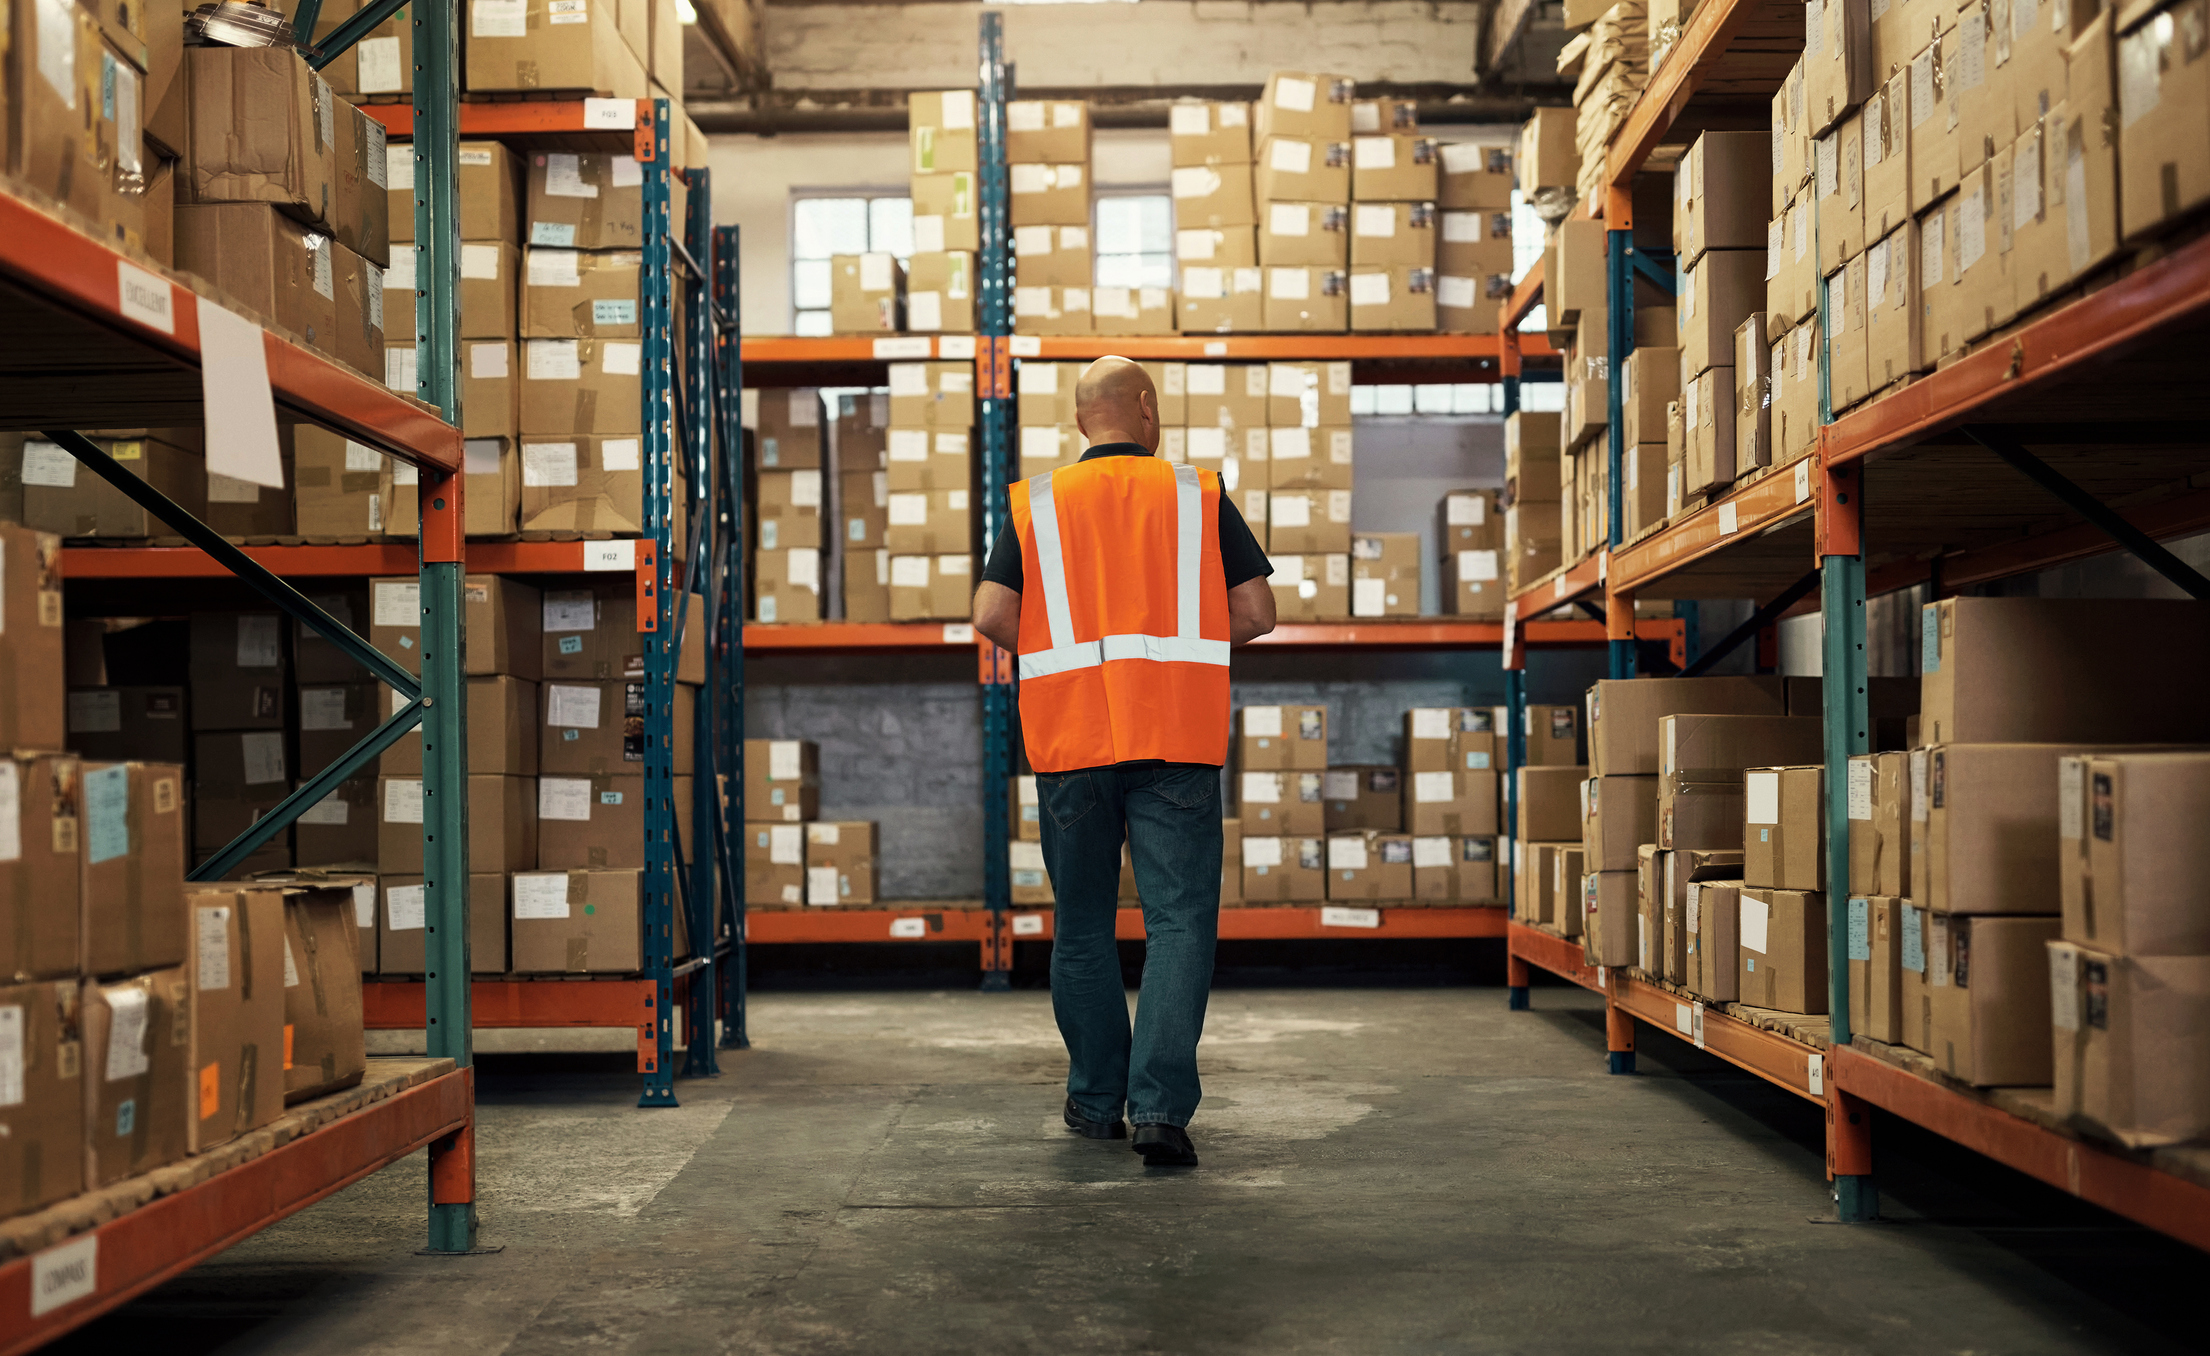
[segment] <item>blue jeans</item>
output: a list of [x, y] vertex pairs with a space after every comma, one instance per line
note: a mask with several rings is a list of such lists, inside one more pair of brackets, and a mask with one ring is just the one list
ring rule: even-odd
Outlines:
[[[1069, 1094], [1082, 1115], [1100, 1122], [1118, 1120], [1125, 1103], [1129, 1122], [1188, 1125], [1202, 1096], [1196, 1060], [1214, 965], [1223, 849], [1217, 767], [1167, 764], [1126, 764], [1038, 776], [1043, 855], [1057, 898], [1051, 984], [1055, 1016], [1070, 1056]], [[1125, 833], [1142, 904], [1148, 943], [1132, 1037], [1115, 936], [1121, 848]]]

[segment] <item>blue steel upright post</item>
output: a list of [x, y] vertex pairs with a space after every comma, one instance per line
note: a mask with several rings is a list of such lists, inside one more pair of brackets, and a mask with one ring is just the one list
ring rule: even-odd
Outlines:
[[[643, 883], [644, 973], [655, 989], [653, 1053], [641, 1056], [643, 1083], [639, 1106], [677, 1106], [673, 1082], [673, 962], [676, 887], [673, 722], [675, 683], [673, 561], [673, 341], [669, 126], [669, 101], [653, 99], [636, 148], [641, 165], [645, 233], [641, 267], [642, 401], [645, 537], [638, 545], [640, 580], [637, 619], [644, 664], [643, 720], [646, 732], [642, 786], [645, 827]], [[710, 947], [710, 937], [693, 943]]]
[[[717, 500], [713, 440], [716, 424], [711, 277], [700, 271], [711, 266], [711, 181], [708, 169], [697, 167], [684, 170], [687, 190], [683, 397], [686, 412], [684, 459], [688, 521], [695, 540], [689, 544], [682, 589], [687, 616], [689, 596], [699, 595], [710, 619], [714, 589], [707, 583], [717, 572], [716, 542], [720, 525], [713, 508]], [[687, 978], [685, 1077], [715, 1076], [718, 948], [716, 885], [719, 874], [716, 775], [719, 769], [711, 698], [694, 702], [693, 728], [673, 735], [693, 740], [692, 832], [684, 847], [689, 854], [686, 923], [697, 966]], [[705, 658], [706, 694], [714, 690], [717, 666], [710, 620], [707, 634], [692, 634], [687, 623], [677, 629], [684, 643]]]
[[[472, 1065], [471, 969], [467, 928], [468, 852], [467, 698], [463, 673], [464, 475], [424, 469], [419, 482], [424, 856], [426, 1050], [433, 1057], [452, 1058], [461, 1068]], [[415, 176], [415, 313], [418, 395], [457, 427], [461, 421], [458, 369], [459, 296], [458, 145], [458, 0], [415, 0], [409, 12], [414, 38], [413, 153]], [[476, 1246], [473, 1139], [432, 1147], [428, 1251], [467, 1253]]]
[[[977, 118], [980, 177], [980, 255], [978, 277], [981, 310], [977, 352], [977, 384], [982, 400], [982, 538], [987, 548], [1009, 520], [1008, 480], [1011, 468], [1010, 401], [1011, 262], [1005, 117], [1012, 75], [1003, 58], [1001, 15], [986, 10], [981, 16]], [[980, 639], [984, 735], [983, 783], [984, 901], [991, 918], [992, 944], [985, 949], [984, 990], [1010, 989], [1011, 941], [1007, 930], [1010, 902], [1010, 833], [1006, 790], [1012, 774], [1012, 740], [1015, 689], [1011, 658]]]
[[722, 1045], [726, 1048], [750, 1048], [746, 1018], [747, 948], [743, 879], [731, 848], [733, 827], [740, 832], [745, 819], [743, 617], [747, 592], [744, 545], [748, 528], [744, 517], [741, 407], [742, 392], [740, 226], [715, 227], [712, 242], [715, 297], [722, 321], [717, 341], [715, 504], [722, 554], [719, 597], [711, 621], [715, 633], [707, 701], [716, 712], [717, 764], [727, 781], [719, 803], [723, 815], [715, 826], [722, 854], [724, 919], [731, 937], [729, 962], [721, 969]]
[[[1499, 657], [1515, 660], [1503, 666], [1506, 701], [1506, 753], [1504, 761], [1504, 850], [1507, 855], [1517, 852], [1517, 770], [1525, 756], [1526, 691], [1523, 647], [1514, 646], [1509, 635]], [[1505, 359], [1502, 382], [1502, 409], [1507, 420], [1520, 411], [1521, 386], [1517, 333], [1506, 326], [1502, 338]], [[1516, 863], [1507, 859], [1504, 889], [1508, 917], [1516, 918]], [[1529, 986], [1521, 982], [1508, 985], [1508, 1008], [1524, 1011], [1531, 1006]], [[1508, 598], [1504, 619], [1507, 630], [1516, 626], [1516, 607]], [[1508, 967], [1515, 975], [1524, 968], [1516, 960]]]
[[[1606, 370], [1607, 414], [1606, 550], [1616, 553], [1623, 544], [1623, 475], [1625, 460], [1621, 374], [1632, 349], [1634, 329], [1633, 229], [1631, 220], [1609, 220], [1607, 233], [1607, 337]], [[1608, 673], [1612, 679], [1632, 678], [1636, 671], [1636, 645], [1633, 623], [1634, 602], [1630, 596], [1612, 595], [1607, 597]], [[1610, 208], [1614, 213], [1631, 199], [1629, 194], [1614, 191], [1610, 196]], [[1624, 617], [1610, 615], [1623, 609]], [[1585, 364], [1586, 355], [1575, 354]]]

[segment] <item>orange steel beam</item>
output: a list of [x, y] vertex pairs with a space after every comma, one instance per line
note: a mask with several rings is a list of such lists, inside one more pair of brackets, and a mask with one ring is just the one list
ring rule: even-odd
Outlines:
[[892, 623], [833, 622], [814, 624], [746, 624], [742, 640], [747, 651], [792, 651], [862, 649], [872, 650], [927, 649], [976, 646], [971, 624], [932, 622]]
[[[1543, 258], [1538, 257], [1516, 284], [1500, 315], [1500, 330], [1515, 331], [1534, 307], [1542, 301], [1544, 293], [1545, 273]], [[1548, 347], [1547, 334], [1522, 334], [1521, 338], [1523, 355], [1532, 343], [1539, 341], [1544, 348]]]
[[[1984, 583], [2120, 550], [2119, 544], [2093, 525], [2083, 523], [2046, 533], [1944, 555], [1941, 562], [1944, 581], [1952, 588]], [[2200, 490], [2158, 502], [2116, 511], [2140, 530], [2159, 541], [2210, 529], [2210, 490]], [[1866, 589], [1868, 597], [1925, 582], [1930, 577], [1929, 562], [1915, 559], [1868, 569]]]
[[[1178, 360], [1499, 360], [1503, 346], [1498, 335], [1229, 335], [1047, 336], [1014, 336], [1014, 356], [1069, 361], [1113, 354], [1141, 359]], [[745, 363], [876, 361], [876, 339], [843, 337], [748, 337], [742, 342]], [[1557, 354], [1542, 334], [1521, 336], [1522, 356], [1545, 357]], [[1021, 353], [1019, 349], [1033, 343], [1035, 352]]]
[[2210, 1250], [2210, 1189], [2088, 1142], [2070, 1138], [1851, 1048], [1832, 1050], [1828, 1075], [1840, 1090], [1886, 1110], [2059, 1189], [2202, 1249]]
[[747, 910], [746, 941], [756, 944], [928, 941], [985, 942], [991, 938], [991, 916], [988, 910], [917, 903], [911, 906], [864, 909], [826, 908], [780, 911]]
[[1818, 469], [1808, 457], [1792, 467], [1751, 483], [1634, 544], [1620, 548], [1612, 570], [1612, 587], [1634, 592], [1688, 564], [1717, 553], [1733, 543], [1812, 511]]
[[1510, 603], [1511, 615], [1516, 618], [1530, 618], [1586, 597], [1591, 597], [1602, 590], [1609, 572], [1608, 553], [1600, 551], [1578, 562], [1565, 571], [1514, 596]]
[[[2002, 397], [2038, 381], [2073, 374], [2169, 327], [2210, 314], [2210, 238], [2180, 247], [2170, 255], [2027, 326], [2006, 343], [1991, 345], [1821, 429], [1821, 452], [1829, 466], [1877, 454], [1981, 415], [1999, 416]], [[2113, 420], [2113, 436], [2122, 433], [2122, 420]]]
[[[242, 547], [245, 553], [274, 572], [285, 577], [414, 574], [419, 566], [417, 547], [404, 541], [340, 546], [313, 545]], [[65, 579], [224, 577], [230, 572], [195, 547], [64, 547], [62, 568]], [[610, 551], [634, 560], [640, 544], [632, 539], [585, 542], [467, 542], [465, 548], [466, 566], [473, 571], [500, 573], [592, 573], [592, 556]]]
[[[603, 978], [595, 979], [479, 980], [472, 982], [472, 1022], [478, 1028], [623, 1027], [651, 1024], [657, 1011], [653, 982], [647, 979]], [[369, 1029], [415, 1030], [425, 1026], [424, 985], [418, 981], [371, 980], [363, 982], [364, 1025]]]
[[[199, 360], [198, 297], [191, 290], [137, 264], [21, 200], [0, 195], [0, 276], [108, 326], [119, 336], [192, 364]], [[264, 347], [271, 389], [278, 402], [356, 440], [369, 443], [419, 465], [458, 470], [462, 467], [461, 436], [432, 410], [275, 333], [264, 331]]]
[[1508, 953], [1511, 957], [1559, 976], [1593, 992], [1605, 993], [1604, 968], [1586, 964], [1583, 948], [1579, 942], [1558, 937], [1515, 921], [1510, 923], [1507, 932]]
[[[460, 135], [476, 137], [600, 133], [620, 136], [628, 128], [594, 128], [586, 126], [584, 100], [522, 100], [503, 102], [460, 102]], [[411, 138], [413, 121], [411, 100], [405, 102], [361, 105], [362, 112], [382, 123], [390, 136]], [[594, 102], [607, 106], [617, 101], [599, 100]]]
[[[1504, 937], [1507, 919], [1501, 905], [1430, 907], [1409, 908], [1383, 901], [1361, 903], [1348, 901], [1335, 904], [1308, 904], [1222, 908], [1219, 914], [1219, 937], [1224, 940], [1389, 939], [1417, 938], [1426, 939]], [[1055, 934], [1051, 906], [1015, 906], [1010, 912], [1015, 940], [1048, 940]], [[1124, 907], [1117, 911], [1115, 936], [1121, 940], [1141, 940], [1146, 936], [1140, 908]], [[1375, 926], [1323, 924], [1323, 910], [1339, 908], [1380, 915]], [[1028, 918], [1040, 919], [1040, 925], [1021, 921]]]
[[1698, 6], [1664, 63], [1654, 72], [1613, 139], [1607, 157], [1605, 184], [1621, 189], [1627, 189], [1649, 155], [1663, 139], [1707, 75], [1710, 67], [1723, 57], [1734, 38], [1758, 7], [1758, 0], [1719, 0]]
[[[1825, 1104], [1822, 1052], [1782, 1034], [1754, 1027], [1718, 1009], [1703, 1007], [1703, 1049], [1808, 1100]], [[1682, 1000], [1643, 979], [1622, 975], [1616, 989], [1616, 1005], [1643, 1022], [1691, 1040], [1697, 1002]], [[1812, 1060], [1822, 1060], [1819, 1090], [1813, 1091]]]
[[[335, 1193], [432, 1142], [466, 1131], [473, 1123], [472, 1070], [459, 1069], [381, 1100], [249, 1161], [135, 1209], [42, 1253], [0, 1264], [0, 1312], [13, 1316], [0, 1338], [0, 1356], [27, 1353], [218, 1254], [272, 1224]], [[91, 1292], [33, 1317], [33, 1277], [73, 1247], [86, 1249]]]

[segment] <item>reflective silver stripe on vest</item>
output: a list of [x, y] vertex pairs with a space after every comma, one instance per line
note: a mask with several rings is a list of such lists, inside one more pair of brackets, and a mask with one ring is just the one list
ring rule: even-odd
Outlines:
[[1176, 464], [1176, 635], [1121, 634], [1090, 642], [1074, 642], [1059, 529], [1051, 492], [1051, 472], [1029, 479], [1032, 524], [1052, 645], [1051, 649], [1019, 656], [1019, 676], [1027, 680], [1099, 665], [1110, 660], [1136, 659], [1228, 666], [1230, 659], [1230, 642], [1201, 637], [1202, 503], [1201, 482], [1196, 468]]
[[1061, 539], [1052, 490], [1052, 472], [1045, 472], [1029, 479], [1032, 530], [1035, 537], [1042, 580], [1046, 615], [1054, 652], [1072, 647], [1075, 643], [1066, 583]]
[[1198, 469], [1186, 464], [1175, 464], [1173, 468], [1176, 482], [1177, 512], [1177, 637], [1193, 639], [1200, 637], [1201, 610], [1199, 584], [1202, 560], [1202, 492]]

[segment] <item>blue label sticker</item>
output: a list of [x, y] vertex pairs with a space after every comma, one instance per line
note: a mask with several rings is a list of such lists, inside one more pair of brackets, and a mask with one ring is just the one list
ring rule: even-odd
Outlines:
[[583, 641], [581, 636], [565, 636], [560, 639], [558, 644], [559, 652], [563, 655], [572, 655], [579, 654], [583, 648]]
[[1938, 610], [1937, 605], [1930, 603], [1922, 607], [1922, 674], [1934, 674], [1940, 672], [1940, 644]]
[[785, 791], [781, 788], [772, 788], [770, 792], [770, 804], [781, 807], [785, 802]]
[[1745, 958], [1748, 972], [1754, 972], [1756, 967], [1754, 958]]
[[624, 326], [637, 324], [637, 309], [635, 300], [594, 300], [592, 304], [594, 326]]
[[1863, 898], [1850, 898], [1847, 907], [1847, 935], [1848, 959], [1852, 961], [1867, 961], [1871, 959], [1869, 941], [1869, 902]]
[[1901, 968], [1916, 973], [1924, 973], [1926, 969], [1922, 925], [1923, 914], [1919, 909], [1906, 905], [1902, 908], [1902, 925]]
[[102, 116], [105, 121], [114, 122], [116, 118], [116, 98], [117, 64], [112, 56], [103, 51], [101, 76], [102, 90]]
[[135, 1099], [125, 1099], [117, 1109], [115, 1134], [119, 1138], [128, 1137], [133, 1134], [135, 1126]]
[[1769, 828], [1760, 828], [1759, 833], [1759, 841], [1762, 843], [1769, 842], [1769, 838], [1770, 832]]
[[575, 741], [580, 739], [580, 730], [569, 728], [562, 731], [562, 739], [565, 741]]
[[1469, 769], [1482, 770], [1490, 768], [1491, 764], [1491, 755], [1486, 752], [1469, 752], [1467, 756], [1467, 765]]
[[532, 222], [529, 243], [534, 246], [565, 248], [574, 248], [576, 228], [572, 223]]
[[600, 793], [599, 800], [602, 805], [619, 805], [623, 803], [624, 793], [612, 791]]
[[399, 639], [399, 644], [402, 649], [410, 649], [414, 647], [414, 641], [412, 637], [403, 635]]
[[85, 804], [87, 861], [94, 864], [126, 856], [130, 851], [129, 823], [129, 773], [127, 765], [117, 764], [86, 773], [83, 778]]

